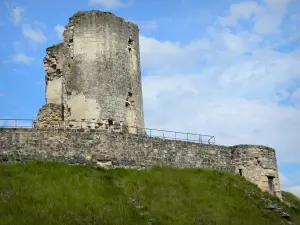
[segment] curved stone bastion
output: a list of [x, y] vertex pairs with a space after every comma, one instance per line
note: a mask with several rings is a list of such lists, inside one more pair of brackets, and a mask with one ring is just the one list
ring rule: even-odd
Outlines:
[[155, 166], [169, 166], [183, 168], [206, 168], [226, 171], [243, 176], [250, 181], [256, 184], [264, 191], [269, 191], [277, 196], [281, 198], [280, 188], [275, 150], [264, 146], [246, 145], [228, 146], [213, 145], [174, 140], [169, 140], [124, 132], [91, 131], [77, 130], [44, 130], [38, 129], [6, 128], [0, 128], [0, 162], [10, 162], [34, 160], [56, 161], [71, 164], [80, 164], [95, 165], [109, 167], [118, 167], [145, 168]]

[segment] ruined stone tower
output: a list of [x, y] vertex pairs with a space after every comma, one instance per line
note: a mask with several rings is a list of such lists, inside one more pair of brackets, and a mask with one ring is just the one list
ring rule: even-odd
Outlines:
[[[97, 11], [80, 11], [71, 17], [63, 35], [63, 43], [49, 47], [46, 51], [46, 56], [44, 60], [46, 75], [46, 104], [39, 110], [38, 117], [37, 126], [49, 127], [61, 126], [61, 120], [71, 128], [86, 127], [100, 129], [104, 127], [123, 125], [142, 128], [144, 127], [143, 103], [142, 95], [140, 61], [139, 40], [139, 31], [138, 26], [112, 14], [112, 13]], [[134, 128], [131, 132], [135, 132]]]

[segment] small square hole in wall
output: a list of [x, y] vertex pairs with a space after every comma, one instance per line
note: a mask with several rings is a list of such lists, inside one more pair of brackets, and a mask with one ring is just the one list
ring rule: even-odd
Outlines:
[[269, 192], [272, 194], [274, 194], [274, 177], [270, 176], [267, 176], [268, 180]]
[[133, 44], [133, 40], [131, 36], [128, 40], [128, 45], [132, 45]]
[[242, 169], [239, 169], [239, 175], [242, 176]]
[[113, 125], [113, 120], [112, 119], [108, 119], [108, 123], [110, 127], [111, 126]]

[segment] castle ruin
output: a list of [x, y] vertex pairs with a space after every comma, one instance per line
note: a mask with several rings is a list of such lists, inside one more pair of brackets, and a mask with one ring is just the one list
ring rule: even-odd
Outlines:
[[[244, 177], [255, 184], [264, 191], [268, 191], [281, 198], [278, 170], [275, 150], [265, 146], [249, 145], [225, 146], [210, 144], [196, 143], [180, 140], [167, 140], [149, 136], [144, 133], [138, 133], [136, 128], [144, 128], [144, 122], [140, 62], [139, 39], [139, 30], [137, 26], [125, 20], [110, 13], [95, 11], [77, 13], [71, 17], [63, 36], [63, 43], [47, 48], [44, 61], [46, 74], [46, 104], [40, 109], [33, 129], [17, 128], [0, 128], [0, 162], [9, 162], [35, 160], [57, 161], [72, 164], [81, 164], [117, 167], [145, 168], [155, 166], [170, 166], [184, 168], [190, 167], [197, 168], [207, 168], [227, 171]], [[119, 132], [106, 132], [111, 129]], [[127, 126], [127, 131], [121, 128]]]
[[121, 127], [125, 125], [129, 127], [129, 132], [135, 132], [135, 127], [144, 128], [144, 122], [140, 62], [139, 39], [139, 30], [136, 24], [128, 22], [121, 18], [109, 13], [98, 11], [91, 11], [87, 12], [79, 12], [72, 16], [63, 34], [63, 43], [58, 44], [47, 48], [44, 62], [46, 74], [46, 103], [40, 110], [38, 114], [38, 120], [36, 125], [41, 127], [56, 127], [62, 126], [62, 121], [64, 121], [63, 125], [72, 128], [85, 127], [100, 129], [108, 126]]

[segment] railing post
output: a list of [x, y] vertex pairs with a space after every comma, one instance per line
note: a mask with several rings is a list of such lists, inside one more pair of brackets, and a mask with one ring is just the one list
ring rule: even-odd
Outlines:
[[[120, 130], [126, 129], [135, 128], [137, 136], [138, 135], [142, 134], [144, 135], [148, 135], [146, 130], [149, 130], [149, 137], [155, 137], [155, 133], [153, 136], [152, 130], [159, 132], [162, 132], [162, 136], [156, 136], [156, 137], [165, 139], [178, 140], [184, 141], [184, 134], [186, 134], [186, 141], [196, 142], [196, 139], [192, 138], [189, 141], [189, 134], [194, 135], [198, 135], [199, 137], [198, 139], [199, 143], [206, 143], [215, 145], [215, 136], [204, 135], [191, 133], [177, 132], [175, 131], [161, 130], [146, 128], [145, 127], [141, 128], [137, 126], [122, 125]], [[35, 127], [40, 129], [39, 124], [44, 121], [49, 122], [55, 122], [55, 123], [59, 122], [59, 124], [57, 125], [48, 126], [48, 125], [43, 126], [43, 129], [49, 130], [55, 128], [53, 129], [61, 128], [61, 122], [64, 130], [68, 130], [68, 128], [72, 128], [73, 127], [75, 123], [80, 122], [80, 125], [83, 130], [83, 122], [87, 123], [84, 119], [80, 121], [72, 120], [61, 120], [57, 121], [57, 120], [53, 121], [55, 120], [22, 119], [1, 119], [0, 117], [0, 122], [3, 121], [0, 124], [0, 127], [18, 128], [19, 126], [19, 121], [21, 121], [20, 127], [35, 128]], [[170, 138], [168, 135], [166, 137], [164, 132], [169, 133], [174, 133], [174, 137], [170, 134]], [[87, 122], [94, 124], [89, 127], [96, 127], [96, 122], [92, 121], [93, 122]], [[203, 136], [208, 137], [208, 141], [204, 140], [203, 141]], [[32, 125], [27, 125], [29, 124], [26, 121], [30, 121]], [[179, 139], [177, 133], [181, 135], [180, 136]], [[25, 121], [24, 125], [21, 124]], [[74, 124], [70, 124], [71, 121]]]

